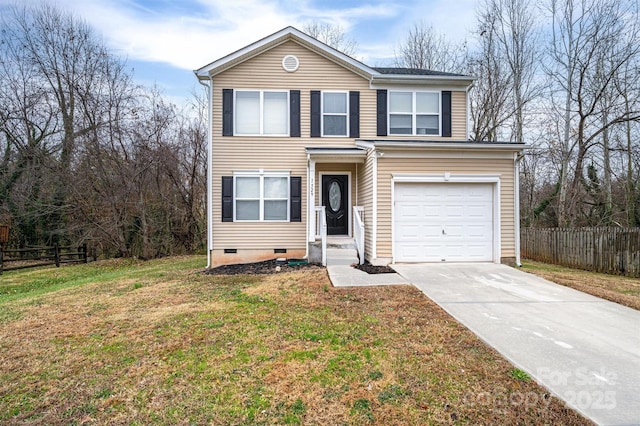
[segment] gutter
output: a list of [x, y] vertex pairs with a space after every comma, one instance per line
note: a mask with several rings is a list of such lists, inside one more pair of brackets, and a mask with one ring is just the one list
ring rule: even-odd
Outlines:
[[200, 79], [196, 71], [195, 73], [199, 83], [203, 86], [207, 88], [208, 101], [207, 116], [207, 195], [206, 199], [207, 223], [207, 268], [211, 268], [212, 264], [213, 236], [213, 225], [212, 202], [212, 165], [213, 153], [212, 144], [213, 140], [212, 123], [213, 82], [213, 78], [209, 76], [208, 83]]
[[400, 75], [396, 74], [385, 74], [375, 73], [370, 80], [370, 84], [372, 85], [407, 84], [430, 85], [440, 86], [444, 85], [461, 86], [467, 86], [472, 83], [476, 78], [465, 76], [452, 76], [430, 75], [408, 75], [404, 74]]
[[365, 143], [373, 145], [377, 148], [399, 148], [442, 149], [455, 149], [470, 150], [474, 149], [489, 150], [502, 150], [521, 151], [528, 146], [522, 143], [496, 142], [451, 141], [439, 141], [400, 139], [356, 139], [356, 146], [368, 147]]

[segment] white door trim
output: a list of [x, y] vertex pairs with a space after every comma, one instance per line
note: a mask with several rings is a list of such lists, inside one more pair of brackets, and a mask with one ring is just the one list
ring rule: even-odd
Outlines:
[[348, 236], [352, 236], [352, 221], [351, 217], [352, 213], [351, 199], [352, 185], [352, 173], [349, 171], [319, 171], [318, 174], [318, 182], [319, 190], [317, 196], [318, 206], [322, 206], [323, 182], [323, 176], [328, 175], [345, 175], [348, 177], [347, 188], [347, 204], [346, 209], [348, 229]]
[[500, 263], [501, 259], [500, 252], [501, 254], [500, 201], [500, 174], [455, 174], [445, 173], [443, 174], [392, 174], [391, 199], [391, 211], [392, 263], [396, 262], [395, 220], [395, 187], [396, 183], [490, 183], [493, 187], [493, 253], [492, 257], [494, 263]]

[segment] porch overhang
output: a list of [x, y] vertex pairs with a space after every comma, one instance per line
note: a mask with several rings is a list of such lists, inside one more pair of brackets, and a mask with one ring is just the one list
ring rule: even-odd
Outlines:
[[316, 163], [364, 163], [366, 156], [366, 150], [358, 147], [306, 147], [305, 150], [307, 154], [307, 159], [315, 162]]

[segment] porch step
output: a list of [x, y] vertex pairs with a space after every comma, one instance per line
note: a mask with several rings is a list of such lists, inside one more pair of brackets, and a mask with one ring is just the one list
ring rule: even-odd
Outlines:
[[354, 263], [358, 262], [357, 252], [356, 252], [355, 248], [334, 248], [336, 247], [329, 248], [328, 244], [327, 253], [327, 266], [332, 266], [343, 265], [348, 266]]
[[344, 249], [355, 249], [356, 248], [354, 239], [351, 237], [332, 237], [327, 237], [327, 248]]

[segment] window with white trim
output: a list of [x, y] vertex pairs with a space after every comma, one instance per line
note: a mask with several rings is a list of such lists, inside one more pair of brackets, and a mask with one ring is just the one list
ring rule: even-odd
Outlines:
[[410, 92], [390, 91], [388, 103], [389, 125], [389, 135], [440, 135], [440, 113], [441, 109], [439, 92]]
[[347, 136], [348, 132], [348, 92], [322, 92], [322, 136]]
[[264, 173], [243, 173], [234, 175], [234, 207], [235, 221], [289, 221], [289, 208], [290, 194], [289, 173]]
[[289, 91], [267, 91], [235, 90], [234, 93], [235, 98], [234, 127], [236, 135], [268, 135], [287, 136], [289, 131]]

